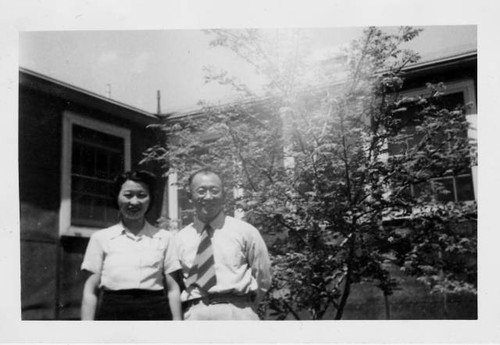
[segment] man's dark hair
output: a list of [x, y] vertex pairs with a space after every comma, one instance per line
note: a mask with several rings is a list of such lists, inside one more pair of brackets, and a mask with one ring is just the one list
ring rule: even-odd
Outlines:
[[114, 179], [112, 191], [112, 196], [115, 202], [115, 205], [118, 209], [118, 204], [117, 202], [120, 191], [124, 183], [129, 180], [140, 183], [144, 183], [148, 189], [150, 200], [149, 206], [147, 212], [150, 209], [154, 201], [154, 194], [156, 183], [156, 176], [148, 171], [142, 170], [134, 170], [125, 172], [115, 177]]
[[224, 181], [221, 173], [215, 169], [214, 169], [210, 167], [204, 167], [197, 170], [190, 175], [188, 179], [187, 190], [189, 193], [191, 190], [191, 185], [193, 180], [197, 175], [202, 174], [206, 175], [211, 174], [218, 176], [221, 181], [222, 187], [223, 192], [224, 190]]

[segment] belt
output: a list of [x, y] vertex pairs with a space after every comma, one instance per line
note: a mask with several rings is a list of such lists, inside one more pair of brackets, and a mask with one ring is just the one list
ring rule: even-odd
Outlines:
[[232, 294], [226, 293], [228, 294], [211, 294], [203, 297], [197, 298], [182, 302], [182, 306], [184, 309], [188, 309], [193, 306], [202, 303], [206, 305], [223, 304], [228, 303], [226, 304], [241, 303], [253, 303], [255, 300], [255, 294], [250, 294], [240, 295]]
[[106, 295], [125, 296], [125, 295], [132, 296], [161, 296], [165, 295], [165, 294], [164, 290], [150, 290], [134, 289], [112, 290], [102, 289], [102, 293]]

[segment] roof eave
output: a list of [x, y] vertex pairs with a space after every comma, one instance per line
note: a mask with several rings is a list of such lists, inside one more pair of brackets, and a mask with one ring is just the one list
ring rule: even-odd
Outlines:
[[429, 70], [433, 70], [437, 68], [442, 68], [454, 66], [456, 65], [469, 63], [473, 61], [477, 61], [477, 51], [468, 52], [452, 56], [435, 59], [414, 64], [410, 65], [403, 69], [404, 74], [411, 74], [424, 72]]
[[43, 93], [66, 99], [81, 105], [99, 109], [112, 115], [141, 125], [147, 125], [159, 122], [159, 116], [105, 97], [49, 77], [27, 69], [20, 68], [19, 83], [21, 85], [33, 89]]

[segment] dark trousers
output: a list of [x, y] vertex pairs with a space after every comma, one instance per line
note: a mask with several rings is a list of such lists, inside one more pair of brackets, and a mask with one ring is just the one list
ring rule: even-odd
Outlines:
[[172, 317], [169, 306], [168, 299], [164, 291], [139, 290], [135, 289], [133, 290], [120, 290], [114, 291], [106, 290], [102, 290], [100, 296], [95, 319], [98, 320], [172, 320]]

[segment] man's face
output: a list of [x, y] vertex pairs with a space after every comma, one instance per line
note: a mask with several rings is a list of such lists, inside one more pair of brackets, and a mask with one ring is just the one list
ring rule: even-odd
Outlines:
[[221, 179], [215, 173], [198, 173], [193, 179], [190, 187], [191, 191], [191, 198], [196, 210], [198, 219], [205, 223], [207, 223], [211, 221], [222, 211], [224, 203], [224, 192]]

